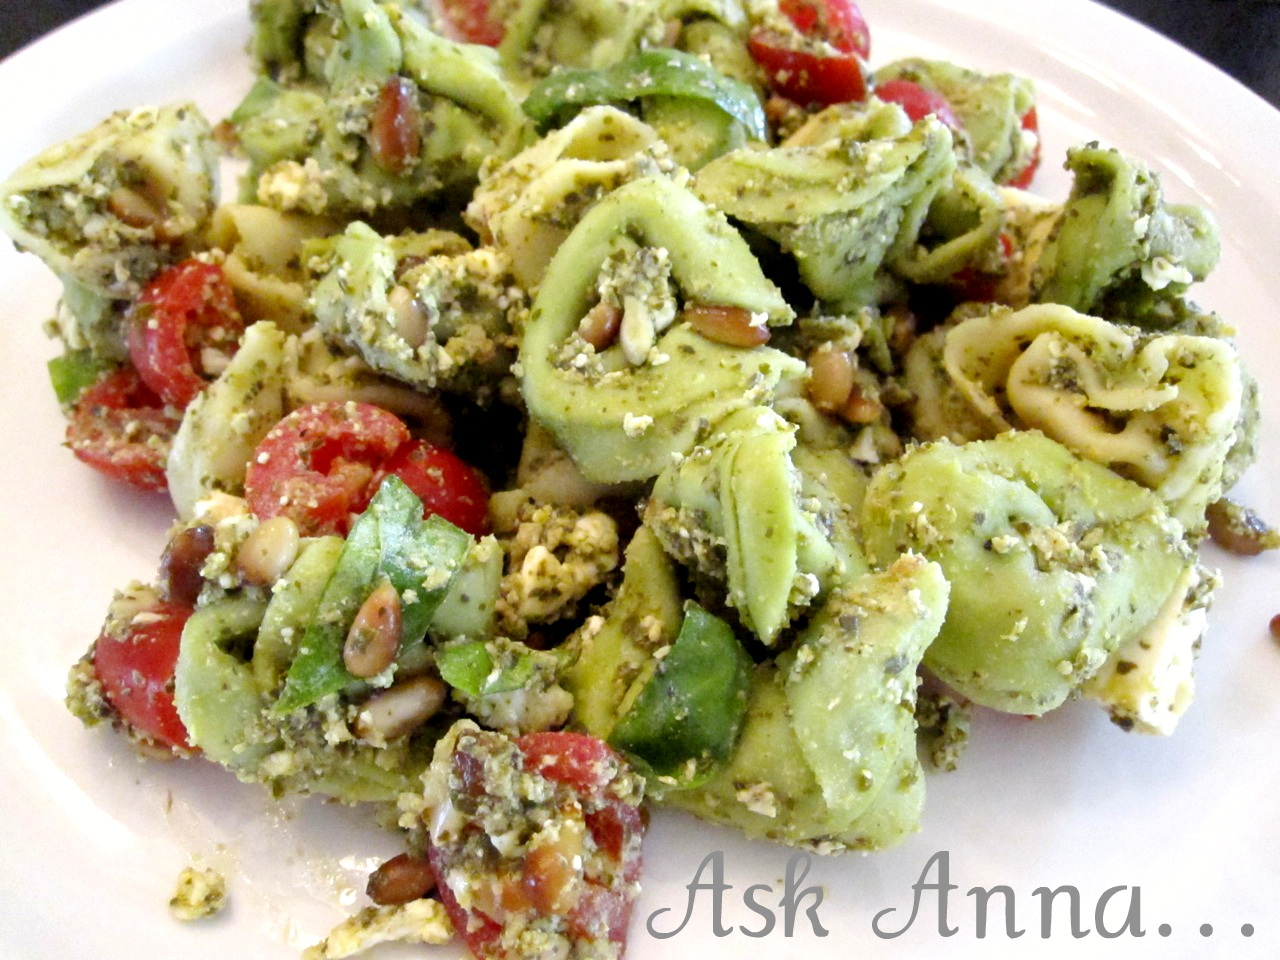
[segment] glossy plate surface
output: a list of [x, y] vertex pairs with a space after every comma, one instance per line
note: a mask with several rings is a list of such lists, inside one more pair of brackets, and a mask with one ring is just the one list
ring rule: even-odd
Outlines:
[[[979, 713], [959, 772], [931, 776], [923, 830], [899, 849], [871, 856], [813, 860], [799, 887], [822, 886], [819, 938], [800, 904], [792, 937], [786, 937], [784, 910], [763, 941], [743, 934], [763, 922], [742, 903], [747, 886], [769, 884], [756, 900], [772, 906], [780, 900], [790, 852], [674, 815], [656, 815], [646, 847], [645, 890], [631, 931], [631, 959], [917, 957], [1280, 957], [1280, 648], [1268, 635], [1268, 620], [1280, 610], [1280, 556], [1239, 561], [1209, 549], [1207, 559], [1225, 574], [1200, 662], [1198, 700], [1172, 739], [1123, 735], [1095, 707], [1076, 703], [1039, 722]], [[362, 900], [364, 875], [397, 844], [358, 811], [315, 802], [274, 803], [205, 763], [139, 763], [118, 737], [85, 729], [61, 706], [66, 671], [96, 634], [113, 588], [152, 575], [170, 518], [165, 502], [117, 488], [82, 468], [60, 444], [63, 426], [43, 369], [56, 348], [40, 331], [56, 300], [57, 284], [38, 261], [0, 249], [0, 438], [0, 599], [4, 614], [0, 669], [0, 956], [6, 960], [292, 958]], [[1046, 160], [1036, 191], [1060, 199], [1069, 185], [1058, 161], [1072, 142], [1101, 138], [1155, 164], [1172, 199], [1205, 204], [1220, 221], [1223, 263], [1195, 297], [1232, 321], [1265, 401], [1261, 459], [1235, 491], [1280, 522], [1280, 181], [1274, 169], [1280, 114], [1217, 71], [1132, 22], [1081, 0], [864, 0], [877, 64], [908, 54], [945, 57], [975, 68], [1021, 72], [1038, 81]], [[87, 128], [114, 109], [192, 97], [216, 120], [248, 89], [246, 5], [240, 0], [121, 0], [0, 64], [0, 176], [45, 146]], [[226, 873], [233, 906], [214, 921], [184, 926], [169, 918], [166, 905], [179, 871], [192, 860]], [[698, 866], [713, 851], [723, 851], [727, 892], [717, 937], [710, 894], [703, 892], [680, 934], [659, 940], [646, 933], [645, 918], [666, 906], [654, 926], [666, 933], [679, 925]], [[945, 851], [952, 886], [941, 918], [937, 890], [923, 892], [917, 919], [897, 938], [876, 934], [874, 917], [882, 934], [907, 927], [915, 884], [931, 859]], [[998, 893], [983, 937], [969, 889], [1008, 886], [1020, 938], [1008, 937]], [[1066, 891], [1056, 899], [1051, 929], [1042, 926], [1040, 887], [1078, 890], [1081, 937], [1071, 935]], [[424, 949], [391, 947], [374, 957], [422, 957]]]

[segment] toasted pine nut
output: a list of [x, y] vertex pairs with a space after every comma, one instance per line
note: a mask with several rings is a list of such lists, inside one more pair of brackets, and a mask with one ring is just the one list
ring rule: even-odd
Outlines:
[[262, 523], [245, 538], [236, 556], [237, 569], [243, 579], [249, 583], [260, 586], [270, 586], [283, 577], [297, 557], [300, 543], [300, 534], [296, 523], [287, 516], [277, 516]]
[[1206, 516], [1208, 532], [1213, 541], [1229, 553], [1244, 556], [1254, 556], [1280, 545], [1280, 534], [1268, 525], [1264, 519], [1251, 509], [1228, 498], [1220, 498], [1206, 508]]
[[695, 331], [708, 339], [731, 346], [748, 348], [767, 343], [770, 333], [766, 323], [756, 323], [752, 313], [744, 308], [734, 306], [695, 304], [684, 307], [683, 317]]
[[576, 818], [569, 818], [563, 822], [554, 840], [532, 846], [525, 855], [522, 872], [524, 889], [534, 906], [541, 912], [548, 915], [564, 913], [573, 906], [575, 890], [572, 882], [581, 869], [574, 864], [582, 862], [584, 843], [584, 823]]
[[402, 641], [401, 599], [395, 587], [385, 580], [372, 590], [357, 613], [347, 634], [343, 649], [343, 662], [348, 671], [356, 677], [369, 678], [380, 673], [393, 663]]
[[1269, 623], [1269, 629], [1272, 637], [1278, 641], [1280, 641], [1280, 613], [1272, 617]]
[[578, 334], [597, 351], [602, 351], [613, 343], [618, 335], [622, 319], [622, 312], [616, 307], [602, 301], [590, 310], [579, 323]]
[[808, 395], [815, 407], [825, 412], [833, 412], [842, 408], [848, 399], [854, 385], [854, 364], [847, 351], [835, 347], [829, 341], [813, 351], [808, 358], [811, 376], [806, 388]]
[[165, 212], [149, 197], [127, 186], [119, 186], [112, 190], [107, 199], [107, 206], [110, 212], [121, 221], [129, 226], [140, 229], [157, 226], [165, 219]]
[[896, 305], [889, 308], [888, 312], [893, 322], [889, 336], [889, 345], [894, 354], [899, 357], [906, 352], [915, 338], [917, 331], [917, 319], [915, 313], [906, 305]]
[[388, 302], [393, 312], [396, 330], [411, 348], [416, 349], [425, 342], [430, 331], [429, 318], [415, 297], [405, 286], [397, 284], [388, 292]]
[[430, 719], [440, 708], [446, 698], [446, 690], [442, 681], [433, 676], [420, 676], [395, 685], [374, 695], [363, 705], [354, 723], [355, 733], [362, 739], [373, 742], [390, 740], [409, 733]]
[[365, 893], [378, 905], [399, 905], [425, 897], [435, 887], [435, 877], [427, 859], [402, 853], [385, 861], [369, 875]]
[[840, 415], [847, 421], [854, 424], [869, 424], [878, 420], [883, 409], [882, 405], [872, 392], [855, 382], [853, 387], [843, 407], [840, 411]]
[[392, 76], [384, 84], [375, 103], [370, 121], [369, 143], [373, 161], [389, 173], [400, 175], [409, 171], [419, 160], [422, 144], [421, 117], [416, 98], [416, 89], [412, 82], [400, 76]]
[[160, 572], [162, 584], [168, 600], [177, 603], [194, 605], [204, 584], [201, 568], [216, 544], [213, 527], [207, 524], [198, 524], [179, 529], [169, 541], [162, 556]]

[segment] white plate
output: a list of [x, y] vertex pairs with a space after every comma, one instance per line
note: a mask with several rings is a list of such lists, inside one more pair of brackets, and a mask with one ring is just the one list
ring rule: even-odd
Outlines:
[[[934, 957], [1120, 957], [1280, 957], [1280, 813], [1280, 650], [1268, 634], [1268, 620], [1280, 610], [1280, 556], [1240, 561], [1209, 552], [1226, 576], [1200, 663], [1198, 702], [1169, 741], [1122, 734], [1095, 708], [1076, 703], [1039, 722], [980, 714], [960, 772], [931, 776], [922, 832], [894, 851], [814, 861], [803, 886], [821, 884], [826, 896], [816, 914], [830, 936], [819, 939], [802, 912], [789, 939], [782, 919], [763, 942], [737, 931], [761, 922], [741, 901], [746, 886], [771, 884], [760, 902], [777, 902], [790, 852], [679, 816], [656, 815], [646, 846], [645, 888], [630, 935], [632, 960], [674, 957]], [[0, 956], [12, 960], [79, 957], [290, 958], [358, 903], [367, 867], [398, 846], [354, 811], [316, 802], [275, 805], [206, 763], [141, 763], [108, 731], [86, 731], [62, 707], [64, 674], [95, 635], [114, 586], [152, 575], [170, 518], [164, 504], [98, 479], [58, 444], [64, 427], [42, 368], [55, 349], [39, 330], [56, 298], [56, 284], [39, 263], [4, 246], [0, 254], [0, 389], [4, 389], [0, 491], [0, 583], [6, 640], [0, 658]], [[1061, 197], [1068, 184], [1056, 161], [1072, 141], [1100, 137], [1155, 163], [1172, 198], [1205, 204], [1221, 222], [1223, 264], [1196, 297], [1234, 322], [1267, 406], [1260, 462], [1237, 492], [1280, 521], [1280, 370], [1276, 319], [1280, 314], [1280, 182], [1274, 172], [1280, 115], [1220, 73], [1130, 21], [1080, 0], [864, 0], [879, 63], [907, 53], [942, 56], [982, 69], [1020, 71], [1038, 81], [1047, 162], [1036, 188]], [[0, 176], [41, 148], [91, 125], [114, 109], [193, 96], [214, 119], [225, 115], [248, 85], [246, 4], [237, 0], [122, 0], [0, 63]], [[178, 872], [193, 858], [227, 872], [233, 906], [217, 920], [184, 926], [170, 919], [165, 906]], [[684, 931], [661, 941], [645, 932], [646, 917], [666, 906], [657, 929], [672, 930], [700, 862], [716, 849], [726, 854], [725, 938], [714, 936], [710, 896], [703, 892]], [[898, 939], [877, 936], [872, 919], [887, 908], [880, 930], [900, 930], [911, 912], [913, 886], [932, 857], [944, 850], [950, 865], [949, 938], [941, 938], [936, 892], [926, 892], [916, 922]], [[980, 939], [969, 889], [998, 885], [1013, 892], [1020, 939], [1007, 938], [997, 895], [987, 936]], [[1046, 938], [1037, 887], [1078, 889], [1084, 937], [1071, 936], [1063, 894]], [[1094, 913], [1101, 897], [1121, 886], [1103, 920], [1115, 932], [1135, 903], [1144, 936], [1101, 937]], [[421, 956], [421, 949], [389, 949], [380, 956]]]

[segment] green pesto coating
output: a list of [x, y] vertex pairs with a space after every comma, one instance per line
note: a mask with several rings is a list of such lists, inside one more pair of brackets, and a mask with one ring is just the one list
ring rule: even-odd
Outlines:
[[[336, 215], [364, 215], [401, 210], [455, 187], [473, 184], [482, 161], [500, 150], [515, 149], [522, 141], [526, 121], [490, 49], [446, 40], [394, 5], [365, 0], [324, 1], [299, 5], [264, 3], [257, 8], [254, 43], [264, 74], [230, 117], [239, 142], [251, 161], [244, 187], [248, 197], [281, 209]], [[396, 76], [410, 81], [414, 118], [406, 122], [417, 130], [420, 148], [404, 169], [385, 169], [369, 148], [377, 101], [384, 84]]]
[[837, 564], [836, 552], [799, 501], [800, 479], [789, 455], [795, 445], [794, 428], [768, 408], [750, 407], [727, 416], [714, 436], [659, 474], [644, 512], [645, 523], [659, 535], [667, 550], [707, 576], [725, 582], [728, 602], [736, 608], [744, 625], [766, 644], [772, 644], [791, 618], [795, 607], [807, 604], [828, 581]]

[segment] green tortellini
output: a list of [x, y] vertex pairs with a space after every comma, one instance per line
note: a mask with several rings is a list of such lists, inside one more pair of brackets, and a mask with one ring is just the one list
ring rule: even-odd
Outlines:
[[772, 644], [798, 608], [808, 606], [829, 583], [840, 557], [820, 528], [814, 503], [801, 497], [801, 477], [789, 457], [795, 445], [794, 428], [769, 408], [750, 407], [730, 415], [721, 424], [714, 436], [659, 474], [645, 508], [644, 523], [656, 532], [669, 552], [695, 568], [701, 575], [724, 582], [728, 603], [735, 608], [744, 624], [766, 644]]
[[[507, 20], [499, 51], [503, 65], [510, 75], [528, 82], [552, 73], [554, 67], [597, 68], [610, 67], [646, 46], [665, 46], [671, 24], [705, 23], [740, 38], [745, 36], [747, 17], [741, 0], [519, 0]], [[693, 53], [715, 52], [715, 46], [696, 46]]]
[[229, 597], [201, 607], [184, 627], [175, 674], [175, 704], [193, 745], [211, 760], [227, 768], [245, 781], [266, 783], [276, 792], [316, 793], [349, 802], [393, 800], [401, 792], [412, 787], [430, 759], [430, 744], [405, 741], [379, 749], [353, 738], [346, 727], [344, 713], [335, 700], [312, 711], [276, 717], [269, 708], [273, 691], [259, 686], [255, 665], [238, 652], [253, 641], [260, 625], [275, 615], [276, 599], [267, 604], [247, 597]]
[[[318, 277], [312, 290], [311, 305], [318, 326], [330, 337], [360, 355], [370, 367], [419, 388], [461, 390], [474, 393], [504, 375], [512, 360], [512, 315], [524, 306], [524, 299], [510, 278], [509, 266], [502, 254], [489, 247], [471, 251], [459, 236], [442, 231], [391, 238], [382, 236], [359, 220], [334, 239], [312, 248]], [[411, 256], [413, 264], [401, 270], [401, 259]]]
[[188, 405], [172, 444], [166, 469], [169, 492], [179, 517], [189, 520], [197, 502], [214, 491], [241, 494], [247, 465], [258, 443], [286, 412], [286, 336], [273, 322], [261, 321], [246, 329], [240, 346], [225, 370]]
[[1136, 323], [1161, 300], [1178, 296], [1193, 283], [1204, 279], [1217, 263], [1220, 252], [1216, 225], [1207, 212], [1199, 207], [1166, 203], [1156, 176], [1145, 166], [1114, 149], [1103, 148], [1095, 143], [1069, 149], [1066, 168], [1074, 175], [1073, 188], [1052, 235], [1035, 267], [1033, 299], [1067, 305], [1078, 310], [1110, 317], [1117, 314]]
[[432, 32], [420, 20], [396, 6], [365, 0], [319, 0], [305, 4], [268, 1], [258, 5], [254, 46], [265, 73], [230, 117], [238, 140], [251, 161], [245, 190], [260, 202], [282, 210], [331, 215], [364, 215], [401, 209], [455, 187], [474, 183], [483, 160], [520, 144], [527, 124], [490, 48], [457, 43]]
[[[84, 315], [93, 329], [95, 318], [112, 317], [109, 301], [133, 299], [151, 276], [196, 247], [212, 213], [217, 185], [217, 153], [208, 121], [192, 102], [117, 112], [96, 127], [51, 148], [24, 164], [0, 187], [0, 225], [20, 248], [35, 253], [68, 285], [68, 305], [77, 316]], [[102, 338], [91, 328], [85, 338], [92, 346]]]
[[743, 729], [731, 761], [701, 788], [668, 794], [667, 801], [710, 820], [730, 824], [749, 835], [831, 852], [843, 849], [874, 850], [900, 841], [917, 827], [925, 783], [916, 751], [914, 711], [918, 663], [944, 620], [949, 587], [938, 566], [917, 556], [904, 556], [882, 573], [869, 574], [835, 590], [793, 646], [775, 661], [755, 667]]
[[915, 448], [877, 472], [866, 492], [861, 517], [867, 557], [882, 566], [907, 550], [938, 561], [952, 587], [946, 622], [923, 660], [938, 677], [975, 702], [1009, 712], [1038, 715], [1058, 706], [1101, 667], [1113, 650], [1153, 621], [1180, 575], [1195, 562], [1180, 525], [1152, 492], [1034, 432], [1008, 432], [994, 439], [957, 445], [942, 440]]
[[555, 251], [589, 207], [622, 184], [645, 176], [669, 174], [674, 171], [653, 128], [611, 105], [586, 108], [564, 126], [549, 133], [484, 177], [466, 208], [465, 218], [486, 245], [494, 246], [510, 260], [514, 277], [525, 289], [536, 289]]
[[1146, 335], [1056, 304], [1041, 304], [1013, 312], [1003, 309], [965, 320], [946, 331], [941, 363], [952, 384], [968, 403], [972, 419], [993, 433], [1016, 427], [1038, 429], [1076, 452], [1156, 491], [1187, 529], [1202, 529], [1205, 508], [1224, 491], [1224, 465], [1235, 442], [1244, 394], [1239, 360], [1233, 348], [1223, 339], [1180, 334]]
[[966, 158], [999, 184], [1013, 181], [1034, 162], [1039, 150], [1038, 137], [1024, 128], [1024, 119], [1035, 106], [1035, 92], [1032, 83], [1025, 78], [1005, 73], [988, 75], [945, 61], [918, 59], [903, 59], [876, 70], [875, 81], [881, 83], [895, 79], [909, 80], [944, 96], [964, 130], [960, 148]]
[[[777, 288], [766, 278], [744, 240], [721, 215], [713, 213], [691, 193], [666, 178], [646, 177], [622, 186], [591, 208], [562, 244], [548, 268], [522, 336], [519, 355], [523, 394], [530, 416], [551, 431], [589, 481], [617, 482], [655, 477], [676, 455], [687, 453], [732, 411], [765, 402], [780, 382], [803, 376], [804, 364], [768, 347], [738, 348], [707, 339], [676, 318], [684, 304], [739, 308], [764, 323], [789, 323], [794, 315]], [[576, 333], [580, 322], [602, 297], [601, 287], [622, 287], [626, 280], [650, 280], [649, 296], [624, 296], [619, 342], [598, 353]]]
[[819, 299], [849, 310], [877, 302], [887, 285], [881, 268], [900, 260], [909, 266], [918, 262], [917, 241], [931, 205], [956, 169], [950, 131], [932, 116], [913, 126], [899, 107], [877, 101], [867, 105], [831, 107], [776, 149], [737, 149], [707, 164], [695, 175], [694, 190], [704, 201], [772, 239], [796, 259], [801, 278]]

